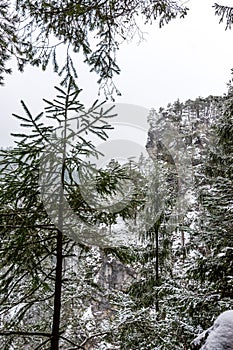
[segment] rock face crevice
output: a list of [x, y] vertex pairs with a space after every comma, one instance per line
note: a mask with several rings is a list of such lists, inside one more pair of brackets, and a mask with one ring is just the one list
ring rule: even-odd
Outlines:
[[[127, 292], [127, 290], [135, 279], [137, 279], [137, 274], [133, 268], [123, 263], [112, 255], [106, 255], [102, 252], [100, 252], [101, 258], [99, 268], [95, 275], [94, 282], [97, 286], [95, 295], [91, 301], [91, 305], [88, 309], [89, 316], [95, 323], [98, 329], [104, 329], [106, 324], [110, 325], [112, 321], [114, 322], [118, 311], [118, 307], [112, 300], [111, 296], [118, 292]], [[84, 349], [89, 350], [98, 349], [100, 340], [98, 336], [88, 339], [85, 343]], [[119, 349], [119, 347], [113, 345], [110, 340], [108, 344], [108, 349]]]
[[125, 265], [114, 257], [110, 256], [104, 256], [98, 272], [95, 278], [95, 282], [99, 287], [99, 292], [95, 300], [92, 304], [92, 313], [98, 320], [102, 320], [108, 318], [113, 318], [116, 311], [116, 307], [112, 305], [109, 299], [109, 295], [113, 292], [126, 292], [129, 287], [133, 281], [137, 278], [135, 272], [132, 267]]
[[102, 263], [99, 271], [97, 276], [97, 280], [100, 287], [106, 290], [126, 291], [130, 284], [136, 277], [135, 271], [130, 267], [126, 265], [125, 265], [115, 258], [113, 258], [105, 257]]

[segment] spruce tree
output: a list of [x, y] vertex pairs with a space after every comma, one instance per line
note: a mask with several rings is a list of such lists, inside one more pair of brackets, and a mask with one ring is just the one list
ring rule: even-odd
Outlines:
[[215, 137], [212, 140], [205, 168], [206, 181], [202, 188], [201, 197], [202, 204], [204, 209], [203, 214], [200, 240], [202, 240], [205, 247], [206, 254], [200, 258], [199, 265], [199, 276], [203, 282], [209, 282], [213, 292], [217, 293], [219, 300], [226, 298], [232, 298], [233, 294], [232, 285], [233, 272], [232, 265], [232, 225], [233, 213], [232, 209], [233, 205], [233, 187], [232, 185], [233, 175], [232, 171], [233, 167], [233, 137], [232, 139], [233, 123], [232, 115], [233, 111], [232, 94], [231, 87], [227, 96], [226, 96], [222, 105], [222, 114], [214, 128], [214, 133]]
[[[124, 206], [120, 212], [99, 211], [83, 198], [77, 173], [84, 169], [95, 174], [95, 192], [89, 193], [94, 199], [106, 198], [119, 189], [119, 181], [128, 178], [128, 170], [118, 166], [111, 171], [97, 169], [89, 163], [86, 157], [99, 154], [89, 138], [91, 133], [105, 141], [110, 127], [111, 109], [104, 110], [103, 105], [96, 102], [87, 111], [79, 100], [80, 91], [71, 78], [66, 91], [57, 86], [58, 96], [52, 101], [45, 100], [45, 124], [43, 120], [43, 112], [34, 117], [23, 101], [25, 116], [14, 115], [29, 132], [16, 134], [16, 146], [10, 149], [1, 150], [0, 159], [0, 199], [1, 203], [0, 214], [1, 246], [0, 252], [1, 270], [0, 294], [1, 298], [1, 348], [7, 350], [11, 348], [46, 349], [50, 342], [50, 349], [56, 350], [61, 346], [67, 347], [69, 343], [78, 348], [82, 348], [81, 344], [86, 331], [81, 329], [77, 333], [69, 322], [75, 323], [78, 328], [80, 313], [76, 310], [73, 315], [76, 321], [70, 319], [72, 308], [83, 307], [86, 297], [90, 301], [94, 292], [94, 282], [90, 276], [84, 281], [90, 283], [90, 288], [84, 286], [80, 289], [82, 301], [77, 297], [74, 305], [74, 299], [68, 297], [76, 285], [80, 285], [83, 276], [78, 273], [88, 275], [85, 270], [72, 270], [72, 260], [90, 250], [90, 246], [94, 244], [102, 246], [109, 244], [109, 239], [103, 235], [97, 240], [96, 235], [96, 226], [100, 223], [107, 224], [113, 215], [130, 216], [130, 210]], [[132, 197], [132, 209], [139, 199]], [[74, 213], [77, 217], [76, 223], [70, 220]], [[67, 200], [70, 205], [67, 212], [65, 204]], [[70, 127], [74, 119], [75, 128]], [[49, 119], [53, 125], [47, 125]]]

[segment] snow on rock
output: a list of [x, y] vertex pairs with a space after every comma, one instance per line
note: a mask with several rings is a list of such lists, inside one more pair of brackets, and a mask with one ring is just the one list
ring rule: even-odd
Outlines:
[[214, 327], [211, 327], [209, 328], [201, 333], [201, 334], [198, 335], [191, 344], [191, 349], [196, 350], [201, 349], [201, 347], [205, 342], [205, 341], [213, 328]]
[[192, 349], [209, 350], [233, 350], [233, 310], [228, 310], [219, 315], [215, 321], [212, 327], [205, 331], [201, 334], [192, 342], [191, 347]]
[[93, 320], [94, 318], [94, 316], [92, 312], [92, 308], [90, 305], [85, 311], [82, 316], [81, 319], [86, 321], [87, 320]]

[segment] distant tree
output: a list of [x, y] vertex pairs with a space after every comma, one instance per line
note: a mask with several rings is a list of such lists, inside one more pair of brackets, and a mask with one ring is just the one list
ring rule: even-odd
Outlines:
[[[148, 183], [154, 208], [152, 204], [148, 209], [149, 218], [157, 218], [151, 229], [144, 233], [143, 246], [138, 252], [139, 269], [140, 279], [131, 286], [129, 293], [132, 303], [129, 308], [130, 324], [125, 323], [122, 327], [122, 339], [126, 348], [136, 347], [140, 344], [146, 349], [153, 349], [157, 347], [164, 349], [188, 349], [191, 341], [197, 333], [208, 327], [213, 317], [226, 308], [231, 308], [232, 302], [228, 295], [220, 295], [220, 290], [209, 279], [210, 274], [221, 286], [222, 274], [220, 278], [216, 270], [211, 271], [211, 267], [214, 251], [209, 255], [210, 247], [203, 245], [206, 239], [214, 247], [220, 240], [215, 240], [215, 232], [221, 236], [224, 242], [223, 230], [225, 230], [226, 211], [225, 218], [220, 219], [213, 232], [207, 218], [207, 205], [200, 205], [200, 191], [207, 189], [208, 203], [213, 206], [213, 210], [219, 211], [221, 202], [228, 208], [229, 216], [226, 223], [229, 229], [232, 218], [230, 214], [232, 193], [228, 187], [228, 194], [220, 192], [213, 197], [213, 187], [209, 185], [218, 182], [218, 177], [211, 178], [206, 170], [214, 172], [218, 165], [214, 162], [209, 163], [213, 154], [222, 158], [221, 162], [229, 162], [228, 166], [221, 169], [230, 172], [232, 159], [231, 153], [227, 156], [220, 151], [220, 144], [214, 141], [218, 132], [212, 140], [212, 130], [214, 126], [219, 127], [224, 119], [223, 115], [233, 109], [229, 105], [232, 98], [228, 97], [215, 97], [199, 98], [182, 103], [178, 101], [164, 109], [155, 118], [151, 112], [150, 119], [150, 127], [147, 148], [157, 165], [149, 176]], [[191, 168], [191, 182], [187, 183], [189, 194], [186, 206], [181, 208], [177, 207], [177, 213], [173, 213], [175, 221], [174, 229], [169, 231], [169, 221], [179, 193], [179, 180], [183, 183], [190, 179], [187, 174], [179, 179], [180, 168], [176, 168], [175, 155], [172, 163], [171, 154], [176, 141], [180, 143], [176, 155], [185, 151], [189, 160]], [[229, 260], [231, 256], [231, 244], [229, 238], [227, 255], [220, 251], [220, 256], [216, 255], [216, 264], [225, 278], [229, 278], [228, 285], [231, 289], [231, 264]], [[171, 148], [166, 144], [167, 148], [162, 145], [159, 138], [162, 134], [158, 131], [166, 125], [166, 120], [172, 124], [178, 131], [172, 136]], [[225, 120], [229, 139], [230, 137], [230, 123]], [[203, 266], [207, 266], [202, 280], [200, 276], [203, 271]], [[159, 194], [165, 201], [162, 208]], [[220, 263], [225, 260], [226, 268]], [[158, 211], [163, 215], [158, 217]], [[223, 281], [223, 291], [226, 286]], [[186, 166], [185, 172], [190, 171]], [[213, 146], [210, 151], [209, 145]]]
[[233, 178], [233, 140], [232, 136], [233, 126], [233, 112], [232, 93], [231, 89], [222, 104], [222, 114], [214, 127], [215, 135], [215, 140], [211, 144], [205, 168], [206, 179], [201, 189], [201, 200], [204, 209], [201, 230], [201, 234], [198, 239], [205, 245], [206, 255], [201, 257], [199, 263], [199, 276], [203, 282], [208, 282], [214, 292], [218, 294], [220, 299], [227, 298], [232, 298], [232, 281], [233, 277], [232, 254], [232, 236], [233, 232], [232, 228], [233, 212], [233, 188], [232, 184]]

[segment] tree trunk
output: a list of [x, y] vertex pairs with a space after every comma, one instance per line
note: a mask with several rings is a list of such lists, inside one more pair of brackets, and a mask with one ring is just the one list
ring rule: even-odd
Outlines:
[[[159, 281], [159, 231], [157, 227], [155, 229], [156, 246], [156, 287], [158, 287]], [[158, 298], [158, 294], [156, 291], [156, 310], [158, 313], [159, 309], [159, 303]]]
[[[59, 197], [59, 202], [58, 225], [57, 235], [56, 250], [56, 268], [55, 291], [54, 303], [53, 318], [52, 331], [51, 346], [51, 350], [59, 350], [60, 330], [61, 303], [62, 291], [62, 283], [63, 261], [63, 226], [64, 196], [65, 174], [65, 168], [67, 145], [67, 127], [68, 129], [67, 121], [68, 117], [67, 113], [69, 105], [69, 98], [67, 95], [66, 100], [66, 105], [64, 119], [65, 120], [63, 133], [62, 134], [62, 157], [60, 182]], [[58, 160], [58, 170], [60, 165]]]
[[59, 350], [60, 325], [61, 303], [62, 281], [62, 259], [63, 261], [62, 252], [62, 233], [59, 229], [57, 235], [56, 257], [56, 273], [55, 288], [54, 307], [53, 320], [52, 331], [51, 346], [51, 350]]

